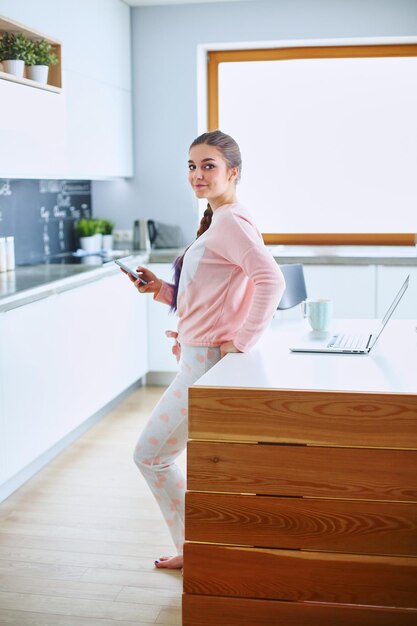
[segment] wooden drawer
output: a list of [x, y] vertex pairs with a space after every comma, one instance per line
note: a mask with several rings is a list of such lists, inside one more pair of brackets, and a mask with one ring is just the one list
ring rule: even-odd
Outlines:
[[417, 622], [417, 610], [345, 605], [339, 605], [302, 602], [298, 603], [281, 601], [259, 600], [236, 598], [195, 595], [184, 594], [183, 599], [183, 626], [344, 626], [415, 626]]
[[314, 601], [315, 602], [417, 608], [417, 559], [408, 557], [374, 556], [250, 548], [232, 547], [186, 543], [184, 547], [184, 592], [190, 594], [241, 597], [298, 602]]
[[277, 548], [334, 551], [367, 554], [417, 556], [417, 503], [354, 501], [317, 499], [266, 497], [251, 495], [240, 495], [188, 492], [186, 496], [186, 540], [193, 541]]
[[381, 394], [287, 390], [272, 389], [212, 388], [194, 386], [189, 389], [189, 435], [191, 439], [200, 439], [328, 445], [417, 449], [417, 396], [403, 394]]
[[417, 452], [400, 450], [332, 448], [266, 444], [262, 445], [215, 442], [189, 441], [188, 446], [188, 489], [192, 491], [213, 491], [237, 493], [254, 493], [262, 495], [300, 496], [358, 499], [409, 501], [417, 502]]
[[183, 626], [397, 626], [417, 626], [417, 397], [404, 394], [387, 394], [191, 387], [189, 398], [190, 440], [188, 444], [188, 491], [186, 495], [186, 533], [184, 579]]

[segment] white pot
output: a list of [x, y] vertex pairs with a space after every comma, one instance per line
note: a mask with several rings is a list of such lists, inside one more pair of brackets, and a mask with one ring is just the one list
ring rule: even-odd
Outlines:
[[111, 234], [106, 234], [108, 235], [103, 235], [102, 240], [102, 248], [105, 250], [112, 250], [113, 248], [113, 235]]
[[49, 66], [43, 65], [34, 65], [27, 67], [27, 77], [32, 80], [36, 81], [43, 84], [47, 84], [49, 68]]
[[100, 233], [99, 233], [95, 235], [98, 247], [99, 248], [97, 248], [100, 252], [103, 246], [102, 244], [103, 242], [103, 235]]
[[95, 234], [95, 235], [84, 237], [80, 237], [80, 245], [81, 249], [87, 252], [99, 252], [101, 249], [102, 234]]
[[19, 77], [23, 77], [25, 64], [23, 60], [3, 60], [2, 62], [3, 68], [5, 72]]

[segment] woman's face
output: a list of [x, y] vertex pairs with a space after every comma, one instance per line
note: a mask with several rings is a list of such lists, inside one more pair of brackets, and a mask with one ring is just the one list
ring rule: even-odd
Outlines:
[[189, 169], [188, 179], [194, 191], [197, 198], [205, 198], [212, 204], [225, 203], [231, 200], [235, 193], [235, 181], [238, 174], [238, 167], [230, 168], [226, 162], [221, 152], [218, 148], [205, 144], [199, 144], [190, 149], [188, 165]]

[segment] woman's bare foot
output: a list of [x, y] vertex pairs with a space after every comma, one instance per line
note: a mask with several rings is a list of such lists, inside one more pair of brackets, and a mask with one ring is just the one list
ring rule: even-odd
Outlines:
[[159, 560], [155, 561], [155, 565], [157, 568], [176, 569], [183, 569], [183, 558], [182, 554], [177, 556], [171, 557], [162, 556]]

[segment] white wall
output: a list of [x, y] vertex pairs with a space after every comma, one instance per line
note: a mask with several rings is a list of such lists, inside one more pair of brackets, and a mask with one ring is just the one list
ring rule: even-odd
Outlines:
[[94, 184], [95, 211], [113, 216], [117, 206], [117, 227], [130, 228], [133, 220], [139, 217], [149, 217], [169, 223], [175, 221], [182, 225], [186, 242], [194, 238], [197, 225], [197, 209], [186, 180], [187, 147], [198, 133], [197, 108], [197, 45], [204, 43], [216, 43], [362, 37], [417, 36], [417, 2], [412, 0], [253, 0], [240, 3], [219, 3], [135, 8], [132, 12], [134, 110], [135, 174], [132, 180], [115, 183], [100, 182]]

